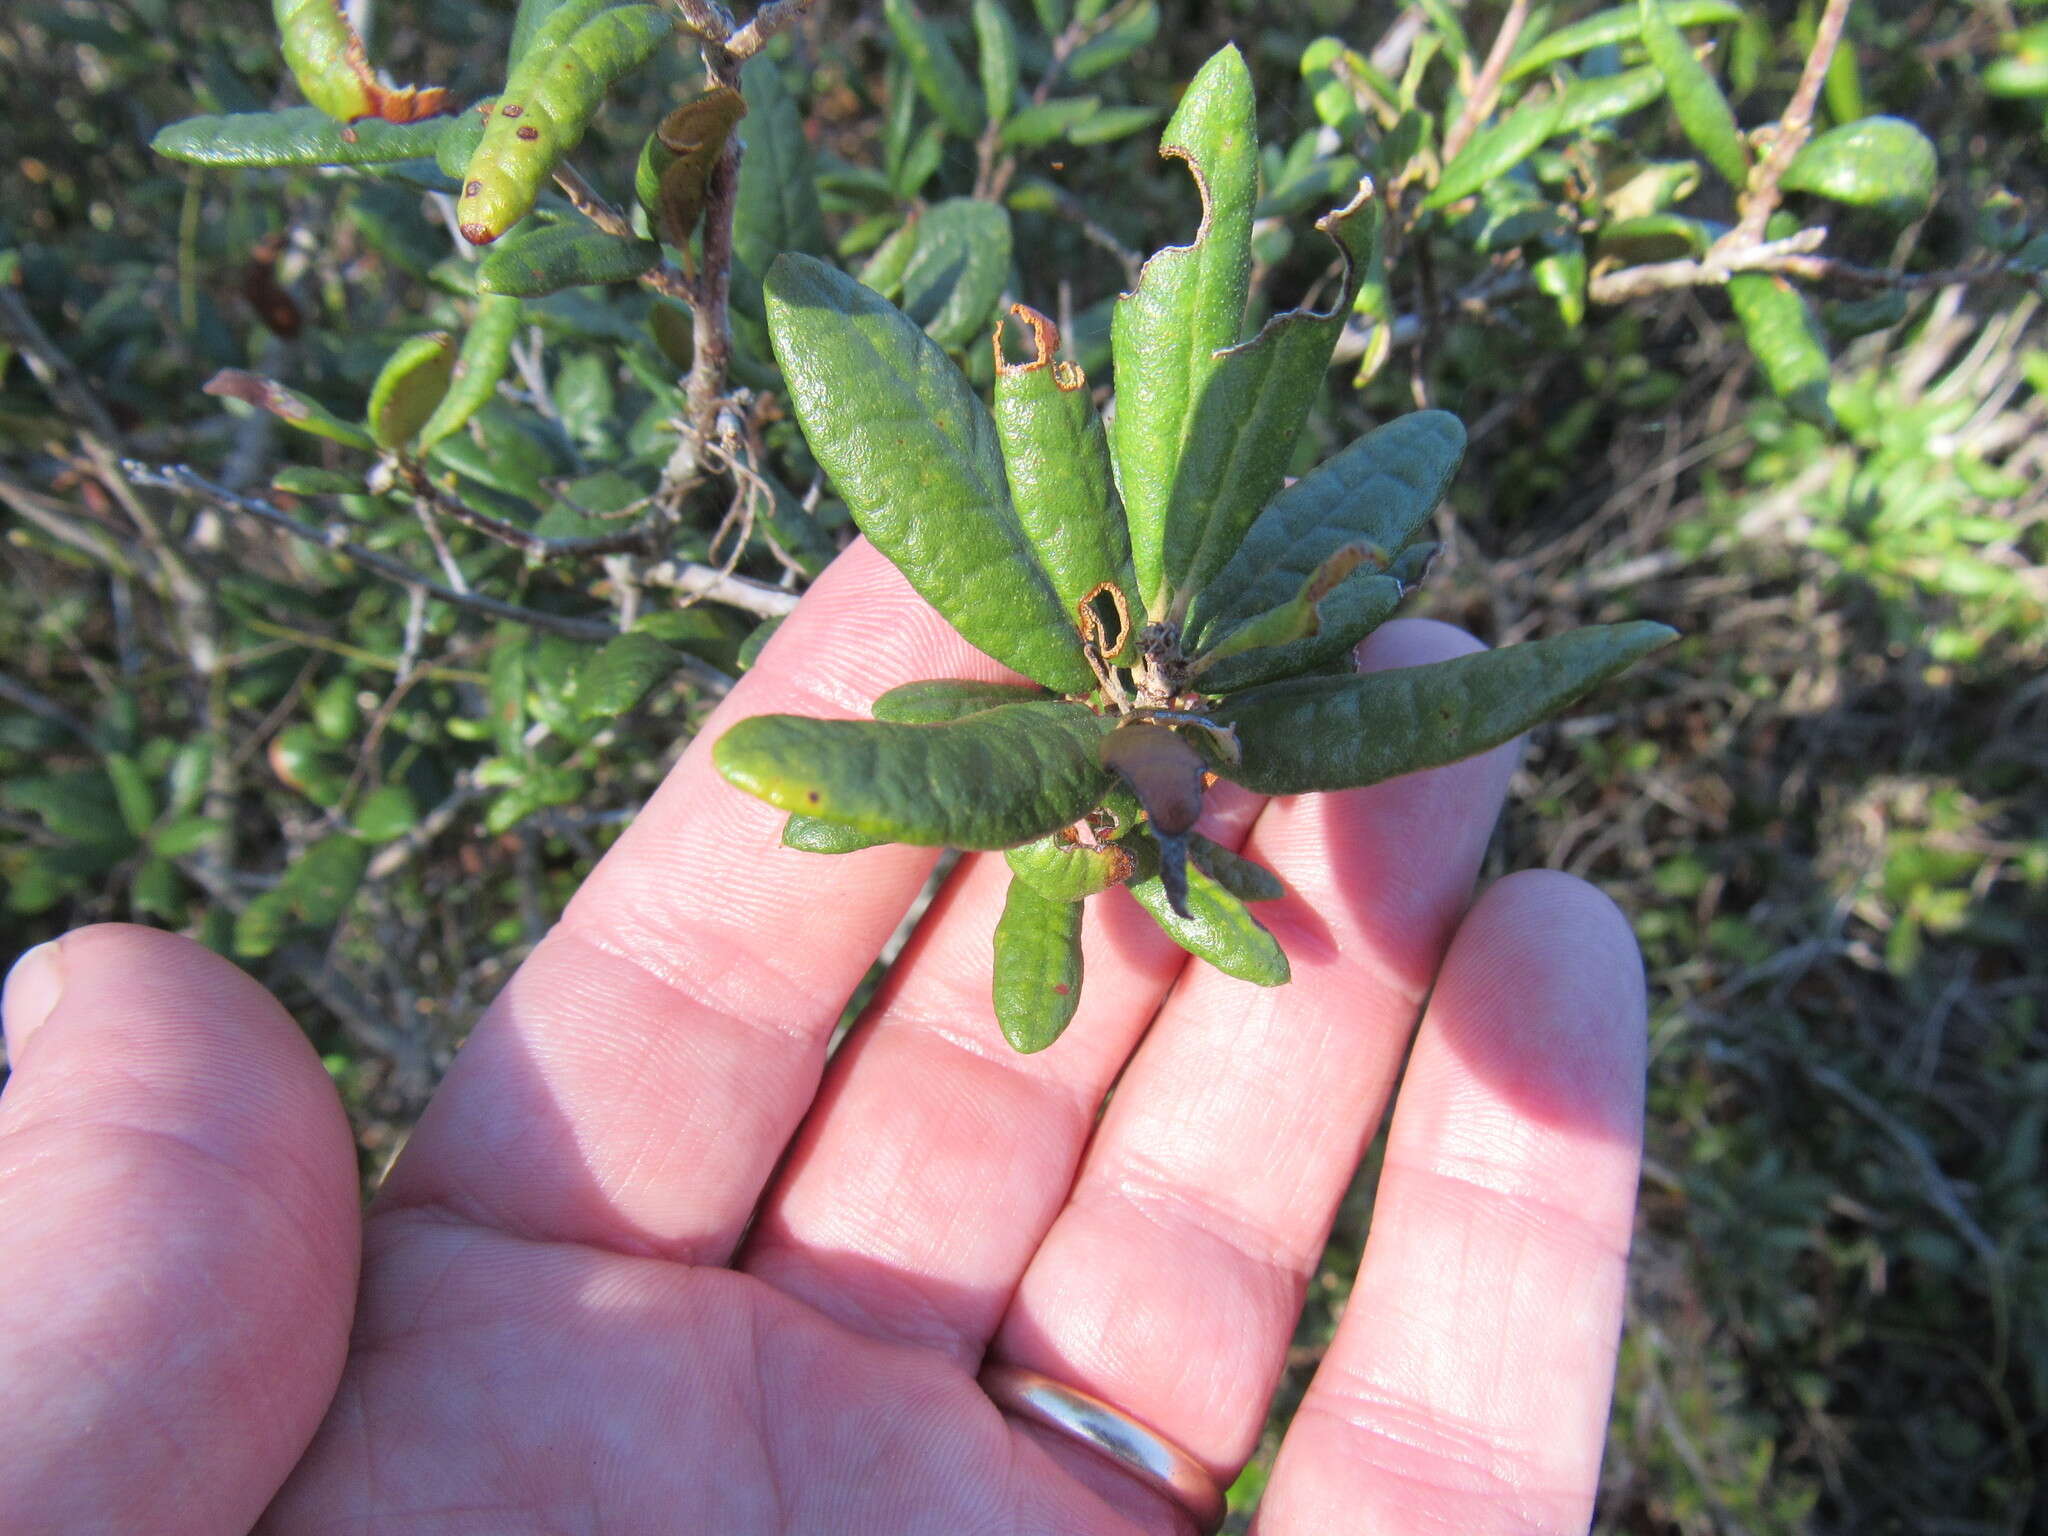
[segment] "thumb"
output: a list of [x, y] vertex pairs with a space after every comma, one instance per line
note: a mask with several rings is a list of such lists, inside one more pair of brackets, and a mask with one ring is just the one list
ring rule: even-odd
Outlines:
[[312, 1438], [339, 1379], [353, 1306], [359, 1248], [358, 1185], [350, 1133], [336, 1095], [311, 1046], [269, 993], [229, 963], [183, 938], [149, 929], [112, 925], [84, 929], [25, 954], [7, 979], [3, 1013], [11, 1074], [0, 1100], [0, 1288], [9, 1318], [0, 1339], [0, 1529], [18, 1535], [149, 1530], [162, 1536], [246, 1531]]

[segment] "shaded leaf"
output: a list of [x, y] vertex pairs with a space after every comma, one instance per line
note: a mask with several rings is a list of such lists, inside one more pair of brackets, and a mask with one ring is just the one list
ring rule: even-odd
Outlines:
[[956, 350], [984, 331], [1009, 275], [1012, 236], [1009, 215], [1001, 205], [965, 198], [945, 200], [924, 210], [917, 221], [915, 242], [900, 277], [900, 306], [943, 347]]
[[585, 720], [613, 717], [627, 712], [674, 672], [679, 660], [675, 651], [651, 634], [636, 629], [619, 635], [607, 642], [582, 665], [575, 679], [574, 700], [578, 715]]
[[1260, 864], [1233, 851], [1200, 834], [1193, 834], [1189, 841], [1189, 854], [1195, 866], [1215, 881], [1229, 894], [1247, 903], [1277, 900], [1285, 896], [1286, 888], [1279, 878]]
[[748, 718], [729, 729], [713, 748], [714, 762], [729, 782], [783, 809], [837, 821], [873, 836], [919, 845], [996, 850], [1028, 841], [1078, 820], [1099, 802], [1111, 779], [1098, 757], [1098, 743], [1113, 723], [1071, 703], [1016, 704], [931, 726], [764, 715]]
[[670, 111], [645, 143], [636, 176], [636, 193], [656, 232], [667, 245], [687, 248], [702, 217], [709, 184], [733, 129], [748, 112], [748, 104], [737, 90], [714, 85]]
[[1205, 648], [1242, 622], [1291, 598], [1326, 559], [1354, 541], [1389, 551], [1405, 547], [1432, 514], [1459, 466], [1466, 441], [1462, 423], [1450, 413], [1431, 410], [1401, 416], [1360, 438], [1276, 495], [1259, 514], [1229, 563], [1192, 606], [1186, 632], [1197, 649]]
[[1384, 574], [1365, 567], [1355, 571], [1316, 605], [1316, 633], [1284, 644], [1270, 645], [1223, 659], [1204, 671], [1197, 683], [1207, 693], [1229, 693], [1317, 670], [1344, 660], [1374, 629], [1391, 617], [1412, 583], [1400, 579], [1398, 559], [1395, 568]]
[[1007, 118], [1015, 102], [1019, 80], [1016, 31], [1009, 15], [998, 0], [973, 0], [972, 17], [977, 39], [979, 72], [987, 121], [999, 124]]
[[368, 848], [362, 840], [350, 834], [335, 834], [314, 843], [288, 865], [276, 891], [303, 922], [321, 928], [332, 924], [344, 914], [364, 876], [368, 860]]
[[764, 273], [775, 255], [789, 249], [822, 256], [830, 249], [817, 193], [814, 158], [804, 131], [803, 117], [776, 64], [765, 55], [758, 55], [743, 66], [740, 79], [750, 112], [734, 214], [734, 249], [751, 274]]
[[378, 374], [371, 391], [365, 416], [372, 436], [380, 447], [394, 450], [406, 446], [439, 405], [448, 388], [456, 361], [455, 339], [448, 332], [434, 332], [408, 338], [395, 349]]
[[193, 117], [164, 127], [151, 141], [151, 149], [165, 157], [190, 164], [252, 168], [376, 164], [434, 157], [441, 136], [458, 120], [442, 118], [402, 125], [368, 119], [348, 128], [313, 106], [270, 112]]
[[1242, 762], [1218, 767], [1225, 777], [1263, 794], [1293, 794], [1360, 787], [1470, 757], [1511, 739], [1675, 638], [1675, 632], [1660, 624], [1638, 621], [1579, 629], [1557, 637], [1420, 666], [1356, 676], [1300, 678], [1225, 698], [1212, 715], [1219, 723], [1236, 727]]
[[1363, 183], [1349, 205], [1318, 220], [1317, 228], [1330, 236], [1342, 255], [1344, 278], [1323, 310], [1303, 306], [1272, 317], [1251, 340], [1217, 355], [1197, 403], [1168, 509], [1162, 575], [1170, 593], [1169, 616], [1176, 623], [1235, 554], [1260, 509], [1277, 490], [1313, 402], [1321, 390], [1332, 352], [1368, 265], [1376, 260], [1380, 210]]
[[1162, 929], [1180, 947], [1231, 976], [1267, 987], [1284, 985], [1292, 974], [1285, 954], [1270, 932], [1251, 914], [1242, 901], [1227, 890], [1197, 864], [1187, 869], [1186, 917], [1173, 911], [1159, 872], [1159, 846], [1144, 831], [1134, 831], [1123, 838], [1139, 854], [1141, 875], [1129, 885], [1132, 895]]
[[981, 102], [944, 33], [922, 13], [912, 0], [884, 0], [884, 14], [921, 94], [949, 129], [964, 137], [973, 138], [982, 128]]
[[879, 296], [812, 258], [785, 253], [769, 269], [765, 290], [775, 352], [808, 442], [862, 530], [966, 639], [996, 659], [1058, 692], [1085, 692], [1094, 685], [1074, 625], [1033, 553], [1010, 499], [993, 419], [938, 344]]
[[1068, 60], [1067, 73], [1075, 80], [1086, 80], [1122, 64], [1138, 49], [1153, 41], [1159, 31], [1160, 17], [1154, 0], [1138, 0], [1089, 41], [1074, 51]]
[[521, 297], [541, 297], [565, 288], [629, 281], [652, 269], [662, 258], [657, 242], [611, 236], [585, 224], [540, 224], [525, 230], [487, 254], [476, 268], [479, 292]]
[[1089, 119], [1101, 106], [1100, 98], [1095, 96], [1054, 98], [1025, 107], [1017, 112], [1004, 124], [1001, 134], [1002, 145], [1012, 148], [1035, 148], [1055, 141]]
[[1038, 1052], [1051, 1045], [1070, 1023], [1079, 1001], [1083, 969], [1081, 938], [1083, 904], [1048, 900], [1021, 878], [1013, 878], [994, 935], [993, 999], [997, 1020], [1008, 1043], [1020, 1053]]

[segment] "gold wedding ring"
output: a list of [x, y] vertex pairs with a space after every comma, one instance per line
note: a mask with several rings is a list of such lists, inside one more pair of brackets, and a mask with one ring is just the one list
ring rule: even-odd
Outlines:
[[1215, 1480], [1195, 1458], [1160, 1434], [1096, 1397], [1026, 1368], [993, 1362], [984, 1367], [979, 1382], [986, 1394], [1002, 1409], [1078, 1439], [1189, 1512], [1202, 1536], [1219, 1530], [1226, 1512], [1226, 1501]]

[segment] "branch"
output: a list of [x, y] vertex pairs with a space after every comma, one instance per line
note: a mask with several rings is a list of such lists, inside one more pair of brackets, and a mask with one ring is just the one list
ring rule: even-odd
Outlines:
[[206, 480], [186, 465], [154, 467], [131, 459], [122, 465], [136, 483], [196, 497], [220, 509], [253, 517], [301, 540], [339, 554], [393, 582], [465, 609], [587, 641], [600, 642], [616, 634], [611, 624], [528, 609], [472, 592], [460, 592], [427, 578], [401, 562], [351, 541], [343, 524], [317, 526], [299, 521], [271, 503], [238, 494]]
[[772, 0], [767, 4], [762, 5], [751, 20], [726, 40], [725, 48], [735, 61], [744, 61], [760, 51], [772, 36], [787, 27], [809, 10], [815, 0]]
[[1480, 73], [1462, 111], [1443, 141], [1439, 157], [1442, 164], [1450, 163], [1493, 109], [1497, 99], [1502, 77], [1527, 18], [1528, 0], [1511, 0]]
[[695, 562], [670, 560], [638, 572], [637, 579], [644, 584], [679, 591], [688, 596], [713, 600], [766, 618], [782, 617], [794, 610], [800, 598], [797, 593]]
[[1810, 136], [1814, 111], [1853, 0], [1828, 0], [1798, 84], [1778, 124], [1767, 153], [1752, 172], [1742, 200], [1741, 214], [1736, 226], [1718, 241], [1708, 260], [1760, 244], [1781, 196], [1779, 183], [1783, 173]]

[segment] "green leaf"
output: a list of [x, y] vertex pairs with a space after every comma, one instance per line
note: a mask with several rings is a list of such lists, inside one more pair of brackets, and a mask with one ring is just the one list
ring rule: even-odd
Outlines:
[[1159, 845], [1144, 831], [1134, 831], [1122, 840], [1133, 844], [1147, 873], [1130, 883], [1131, 894], [1178, 946], [1231, 976], [1267, 987], [1286, 985], [1291, 973], [1287, 957], [1271, 933], [1250, 913], [1245, 904], [1196, 863], [1187, 869], [1186, 918], [1173, 912], [1159, 872]]
[[997, 359], [993, 409], [1010, 490], [1017, 513], [1066, 613], [1071, 614], [1103, 583], [1124, 584], [1130, 559], [1127, 528], [1115, 493], [1106, 435], [1082, 370], [1072, 362], [1054, 360], [1059, 335], [1047, 318], [1021, 305], [1012, 308], [1033, 330], [1035, 356], [1029, 363], [1013, 364]]
[[917, 221], [915, 243], [900, 279], [900, 304], [903, 311], [945, 349], [956, 350], [985, 332], [1010, 271], [1012, 234], [1008, 211], [998, 204], [966, 198], [945, 200], [924, 210]]
[[437, 166], [451, 180], [460, 182], [482, 137], [497, 98], [489, 96], [458, 115], [449, 119], [435, 147], [434, 153]]
[[1347, 140], [1355, 140], [1371, 126], [1372, 117], [1353, 82], [1358, 82], [1390, 104], [1396, 97], [1398, 89], [1371, 64], [1370, 60], [1335, 37], [1324, 36], [1312, 41], [1302, 54], [1298, 65], [1312, 105], [1319, 119]]
[[365, 490], [363, 477], [306, 465], [284, 465], [271, 476], [272, 489], [295, 496], [338, 495], [361, 496]]
[[1080, 648], [1078, 632], [1033, 553], [1010, 500], [993, 419], [937, 343], [879, 296], [812, 258], [786, 253], [772, 265], [765, 286], [771, 335], [795, 410], [809, 444], [861, 529], [972, 645], [1057, 692], [1087, 692], [1095, 682]]
[[580, 223], [531, 226], [487, 254], [476, 268], [479, 292], [521, 297], [540, 297], [565, 288], [630, 281], [653, 268], [661, 260], [661, 248], [656, 242], [612, 236]]
[[1224, 634], [1197, 659], [1213, 664], [1250, 651], [1288, 644], [1317, 636], [1322, 630], [1321, 605], [1363, 565], [1383, 572], [1392, 559], [1389, 551], [1358, 541], [1340, 547], [1312, 571], [1292, 597], [1264, 613], [1250, 617]]
[[130, 900], [133, 910], [138, 914], [171, 921], [182, 906], [183, 882], [174, 865], [165, 857], [153, 856], [144, 859], [135, 871], [130, 887]]
[[1808, 193], [1849, 205], [1869, 207], [1900, 221], [1924, 214], [1933, 197], [1937, 168], [1935, 146], [1917, 126], [1896, 117], [1878, 116], [1852, 122], [1819, 135], [1803, 147], [1786, 168], [1780, 183], [1785, 190]]
[[754, 716], [733, 726], [714, 746], [714, 762], [730, 782], [780, 808], [843, 823], [869, 835], [922, 846], [998, 849], [1029, 841], [1075, 821], [1098, 804], [1111, 779], [1098, 757], [1098, 744], [1114, 722], [1075, 704], [1051, 702], [1010, 705], [939, 725], [919, 726], [774, 715]]
[[1578, 629], [1564, 635], [1425, 665], [1354, 676], [1301, 678], [1225, 698], [1212, 717], [1236, 729], [1243, 761], [1217, 771], [1258, 793], [1285, 795], [1360, 787], [1473, 756], [1511, 739], [1675, 638], [1675, 632], [1660, 623], [1640, 621]]
[[1051, 1045], [1071, 1022], [1080, 997], [1083, 968], [1081, 937], [1083, 905], [1046, 899], [1021, 877], [1012, 879], [994, 937], [993, 997], [997, 1020], [1008, 1043], [1020, 1053], [1035, 1053]]
[[1033, 8], [1041, 27], [1048, 37], [1056, 37], [1064, 30], [1067, 20], [1067, 0], [1033, 0]]
[[349, 906], [368, 866], [368, 847], [362, 840], [350, 834], [335, 834], [313, 844], [288, 865], [277, 891], [297, 916], [307, 924], [322, 928], [336, 922]]
[[1138, 0], [1068, 58], [1067, 73], [1072, 79], [1085, 80], [1110, 70], [1123, 63], [1138, 49], [1151, 43], [1158, 34], [1161, 19], [1153, 0]]
[[567, 0], [519, 0], [507, 58], [507, 71], [515, 70], [524, 59], [544, 24], [565, 4]]
[[923, 680], [901, 685], [880, 695], [870, 708], [875, 720], [899, 724], [939, 724], [1010, 704], [1048, 701], [1044, 691], [1029, 685], [972, 682], [961, 680]]
[[1664, 94], [1665, 87], [1661, 73], [1652, 66], [1583, 80], [1566, 88], [1559, 97], [1559, 115], [1551, 131], [1553, 135], [1570, 134], [1644, 108]]
[[966, 138], [976, 137], [983, 125], [980, 100], [944, 33], [924, 16], [912, 0], [885, 0], [884, 13], [921, 94], [950, 130]]
[[232, 945], [235, 956], [246, 959], [262, 958], [274, 952], [296, 925], [287, 900], [279, 890], [260, 893], [235, 917]]
[[1254, 522], [1230, 562], [1191, 608], [1186, 632], [1197, 650], [1205, 649], [1237, 625], [1290, 599], [1322, 564], [1344, 546], [1357, 542], [1388, 551], [1401, 550], [1428, 521], [1456, 472], [1466, 443], [1462, 423], [1450, 413], [1431, 410], [1400, 416], [1354, 442], [1274, 497]]
[[133, 758], [124, 753], [114, 752], [106, 756], [106, 767], [122, 822], [130, 833], [138, 839], [147, 836], [157, 814], [156, 799], [145, 774]]
[[1597, 237], [1595, 251], [1601, 257], [1612, 257], [1627, 265], [1704, 256], [1715, 237], [1715, 229], [1703, 221], [1667, 211], [1619, 220], [1603, 225]]
[[392, 451], [406, 446], [434, 412], [448, 390], [456, 360], [455, 340], [448, 332], [434, 332], [408, 338], [397, 347], [381, 369], [371, 391], [365, 416], [372, 436], [379, 446]]
[[1795, 415], [1823, 426], [1832, 424], [1833, 416], [1828, 400], [1830, 369], [1824, 339], [1806, 298], [1784, 277], [1768, 273], [1739, 273], [1730, 278], [1726, 290], [1746, 339], [1773, 393], [1785, 401]]
[[525, 308], [519, 299], [508, 295], [486, 294], [481, 297], [456, 359], [448, 389], [418, 432], [418, 448], [422, 453], [460, 429], [492, 397], [509, 365], [512, 344], [517, 335]]
[[150, 841], [154, 851], [162, 857], [174, 859], [194, 853], [225, 831], [224, 823], [215, 819], [188, 814], [174, 817], [156, 830]]
[[746, 142], [734, 212], [734, 250], [750, 273], [763, 274], [776, 254], [787, 249], [823, 256], [830, 250], [816, 188], [816, 171], [801, 113], [776, 64], [764, 54], [749, 60], [741, 71], [741, 84], [749, 109]]
[[1259, 174], [1252, 85], [1244, 61], [1234, 47], [1226, 47], [1203, 64], [1162, 135], [1160, 154], [1187, 160], [1203, 198], [1203, 221], [1191, 244], [1163, 249], [1146, 262], [1137, 289], [1118, 299], [1111, 322], [1117, 404], [1110, 439], [1129, 526], [1139, 598], [1153, 619], [1165, 618], [1168, 523], [1182, 469], [1222, 355], [1239, 340], [1248, 293], [1251, 227]]
[[858, 274], [858, 282], [892, 300], [901, 293], [903, 275], [917, 246], [919, 214], [913, 213], [874, 249]]
[[1567, 328], [1576, 328], [1585, 316], [1588, 267], [1584, 247], [1578, 236], [1574, 234], [1551, 243], [1551, 248], [1530, 264], [1530, 275], [1535, 288], [1556, 302], [1561, 319]]
[[1066, 135], [1093, 116], [1102, 105], [1098, 96], [1053, 98], [1021, 109], [1004, 124], [1001, 134], [1001, 143], [1007, 148], [1036, 148], [1052, 142]]
[[203, 386], [204, 394], [236, 399], [271, 413], [292, 427], [355, 448], [368, 450], [377, 446], [362, 428], [337, 416], [314, 399], [272, 380], [239, 369], [222, 369]]
[[1029, 884], [1043, 899], [1060, 902], [1078, 902], [1124, 882], [1133, 874], [1136, 860], [1129, 849], [1118, 843], [1086, 845], [1074, 842], [1064, 829], [1004, 853], [1004, 857], [1016, 878]]
[[1000, 123], [1007, 118], [1015, 102], [1019, 80], [1016, 31], [1010, 17], [998, 0], [973, 0], [972, 15], [978, 46], [978, 62], [987, 119], [991, 123]]
[[1189, 854], [1195, 866], [1219, 884], [1226, 892], [1244, 902], [1261, 902], [1283, 899], [1287, 889], [1275, 874], [1251, 859], [1246, 858], [1200, 834], [1193, 834], [1189, 841]]
[[366, 119], [349, 127], [331, 118], [314, 106], [279, 111], [193, 117], [167, 126], [155, 135], [150, 146], [159, 155], [188, 164], [247, 168], [367, 165], [434, 157], [439, 140], [459, 120], [439, 117], [406, 125]]
[[1222, 659], [1209, 666], [1197, 681], [1203, 692], [1230, 693], [1314, 671], [1342, 661], [1362, 640], [1394, 613], [1411, 584], [1400, 578], [1397, 569], [1383, 574], [1368, 566], [1358, 569], [1315, 605], [1317, 626], [1313, 634], [1281, 644], [1271, 644]]
[[839, 823], [800, 814], [791, 814], [786, 820], [781, 837], [783, 845], [801, 851], [823, 854], [843, 854], [886, 844], [890, 839], [868, 835]]
[[569, 0], [535, 26], [529, 43], [510, 76], [465, 172], [456, 214], [464, 237], [476, 245], [493, 241], [532, 210], [539, 191], [561, 158], [576, 147], [612, 84], [650, 58], [675, 29], [673, 15], [654, 5], [614, 5], [612, 0]]
[[1114, 141], [1149, 127], [1159, 119], [1160, 111], [1152, 107], [1123, 106], [1104, 108], [1090, 114], [1066, 130], [1066, 136], [1073, 145], [1086, 146]]
[[585, 720], [608, 718], [626, 713], [673, 673], [679, 661], [676, 652], [649, 633], [637, 630], [621, 634], [606, 643], [581, 667], [576, 679], [574, 697], [578, 715]]
[[1538, 102], [1527, 104], [1472, 138], [1444, 170], [1437, 186], [1421, 204], [1424, 209], [1438, 209], [1476, 192], [1517, 166], [1557, 131], [1564, 107], [1563, 97], [1555, 93]]
[[1734, 188], [1745, 186], [1750, 157], [1729, 104], [1709, 71], [1693, 53], [1670, 9], [1659, 0], [1638, 0], [1642, 41], [1651, 61], [1663, 77], [1678, 121], [1687, 138]]
[[1337, 244], [1344, 260], [1344, 278], [1325, 309], [1298, 308], [1272, 317], [1253, 339], [1218, 356], [1194, 416], [1168, 512], [1163, 573], [1171, 592], [1167, 615], [1176, 623], [1234, 555], [1263, 505], [1278, 490], [1309, 411], [1322, 388], [1334, 345], [1349, 314], [1363, 274], [1376, 260], [1380, 213], [1367, 188], [1362, 186], [1350, 204], [1318, 221], [1317, 226]]
[[[1510, 83], [1562, 60], [1600, 48], [1636, 42], [1641, 33], [1641, 14], [1634, 4], [1598, 13], [1534, 39], [1527, 48], [1517, 54], [1504, 77]], [[1742, 9], [1731, 0], [1672, 0], [1664, 7], [1671, 22], [1680, 27], [1737, 22], [1743, 17]]]
[[356, 833], [370, 843], [386, 843], [403, 836], [417, 825], [419, 819], [417, 806], [410, 791], [401, 783], [388, 783], [371, 792], [358, 805], [351, 819]]

